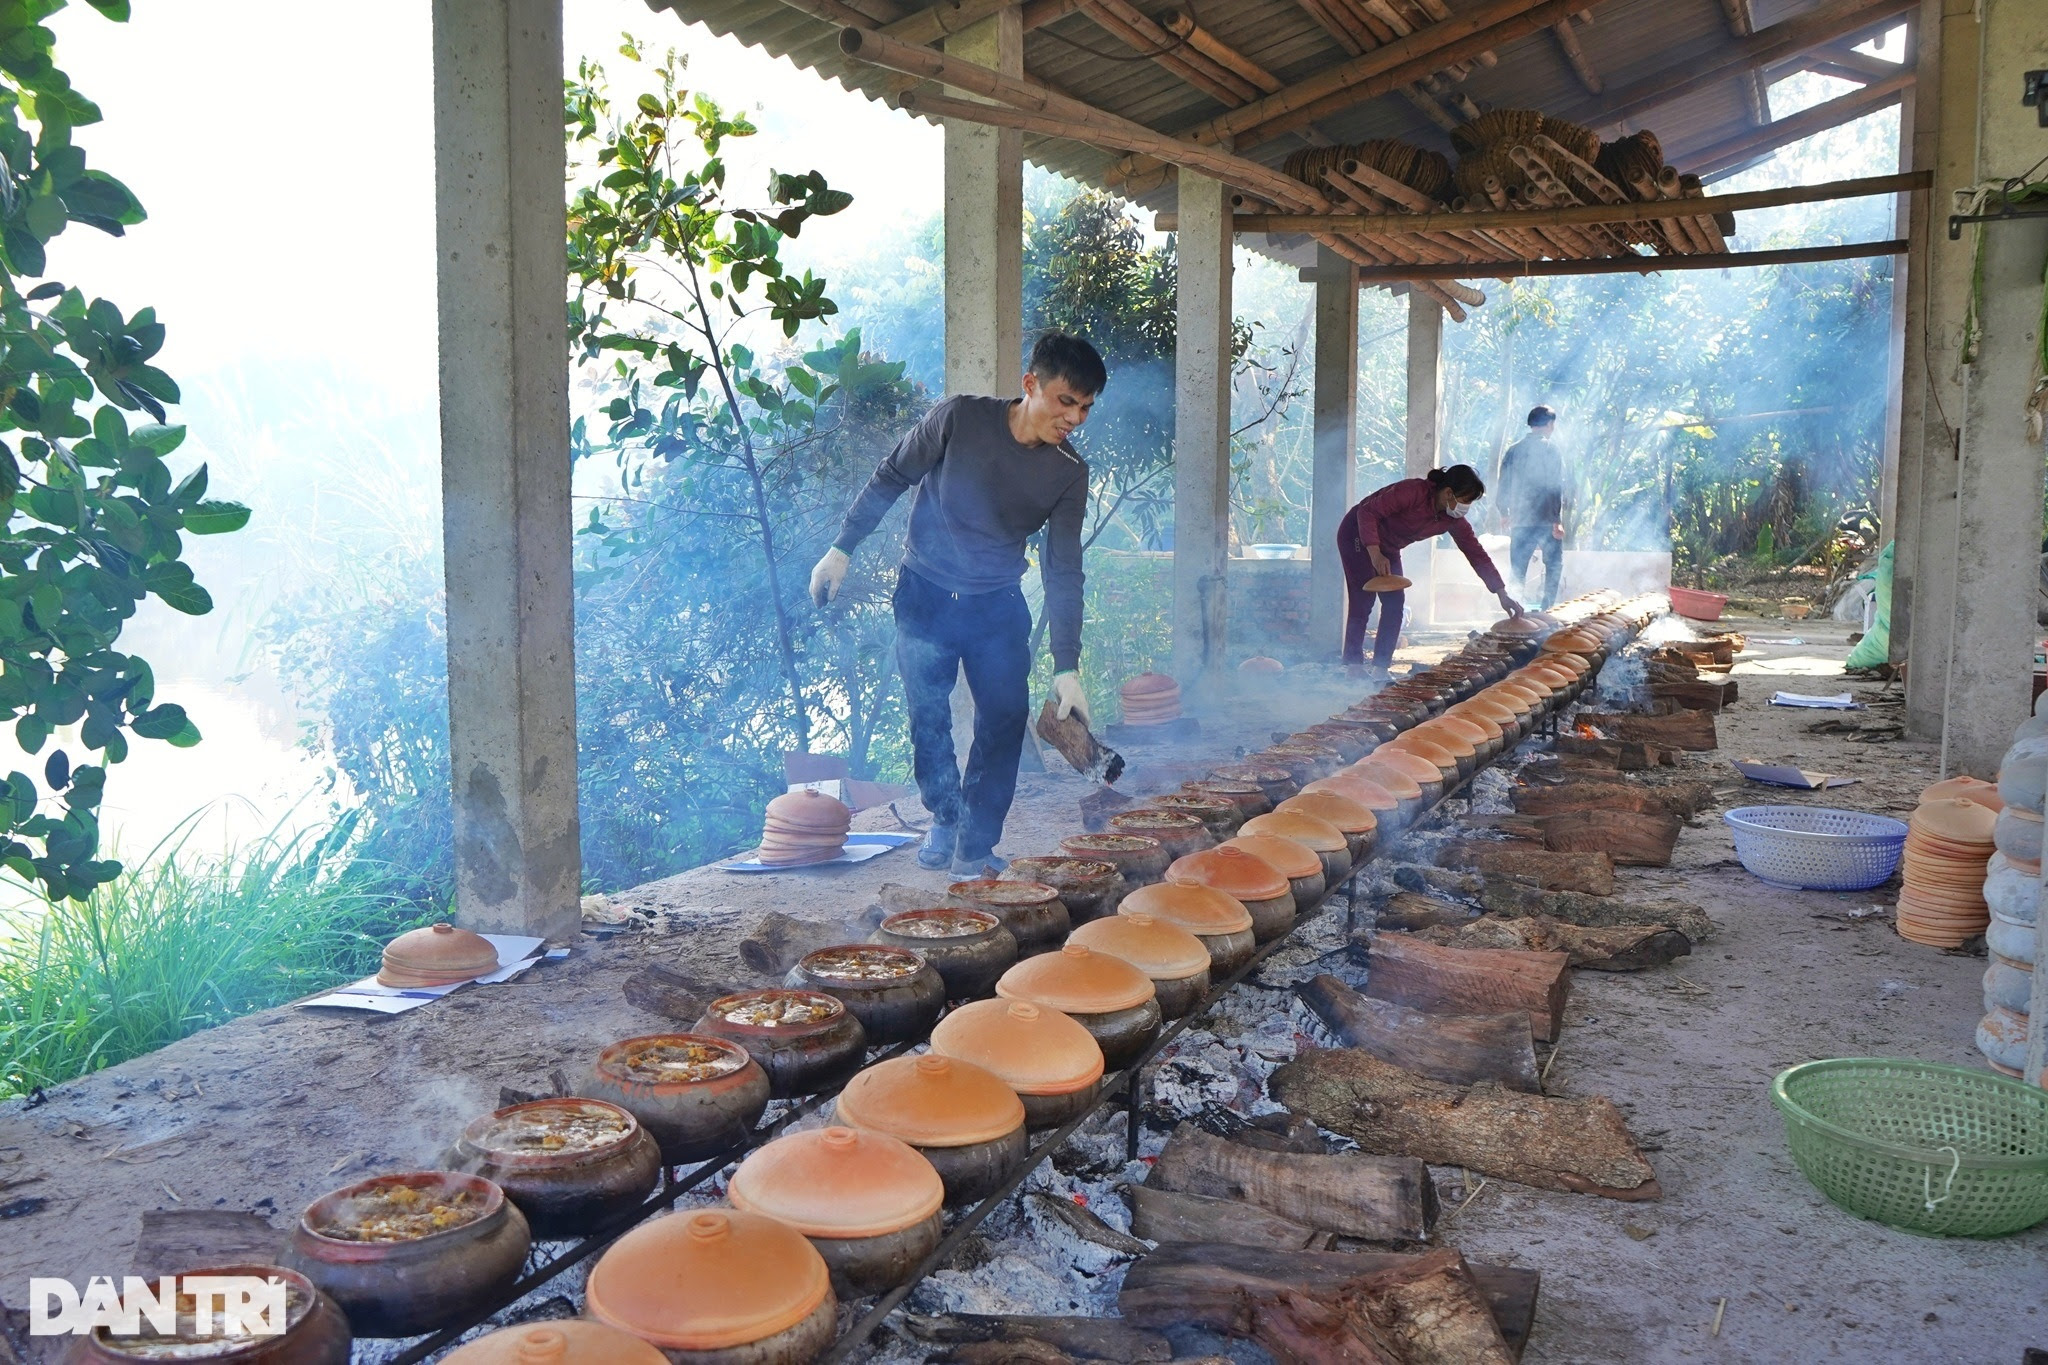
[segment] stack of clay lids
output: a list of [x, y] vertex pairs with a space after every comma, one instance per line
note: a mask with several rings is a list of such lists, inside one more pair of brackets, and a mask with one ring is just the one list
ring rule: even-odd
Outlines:
[[1276, 675], [1285, 673], [1285, 665], [1279, 660], [1265, 656], [1252, 656], [1241, 662], [1237, 669], [1241, 674]]
[[764, 834], [757, 856], [761, 863], [779, 866], [794, 866], [831, 860], [842, 852], [853, 813], [844, 803], [816, 791], [807, 789], [775, 797], [767, 805]]
[[1989, 909], [1983, 894], [1988, 862], [1994, 851], [1995, 812], [1963, 797], [1937, 797], [1923, 801], [1910, 818], [1902, 863], [1902, 886], [1897, 905], [1897, 930], [1904, 939], [1933, 946], [1954, 947], [1983, 932], [1989, 924]]
[[587, 1315], [665, 1350], [682, 1353], [727, 1351], [777, 1335], [807, 1320], [830, 1295], [829, 1272], [819, 1252], [795, 1228], [765, 1215], [734, 1209], [704, 1209], [654, 1218], [625, 1233], [605, 1251], [587, 1277], [585, 1293]]
[[[444, 1358], [444, 1365], [667, 1365], [668, 1357], [647, 1342], [601, 1322], [579, 1319], [563, 1319], [504, 1328], [462, 1346]], [[224, 1343], [221, 1354], [231, 1354]]]
[[1363, 591], [1374, 593], [1400, 591], [1412, 586], [1412, 579], [1399, 575], [1387, 574], [1374, 576], [1366, 581], [1362, 586]]
[[1166, 871], [1166, 881], [1209, 887], [1246, 905], [1293, 895], [1289, 878], [1273, 865], [1244, 848], [1228, 843], [1221, 847], [1193, 853], [1176, 860]]
[[1022, 1126], [1025, 1112], [1015, 1092], [992, 1073], [973, 1063], [930, 1052], [881, 1062], [856, 1074], [836, 1099], [836, 1114], [841, 1123], [890, 1135], [917, 1147], [959, 1147], [997, 1140]]
[[1212, 962], [1208, 948], [1195, 935], [1178, 926], [1141, 911], [1121, 912], [1083, 924], [1068, 938], [1068, 945], [1080, 944], [1095, 954], [1122, 959], [1156, 982], [1184, 980], [1206, 970]]
[[1121, 716], [1124, 724], [1138, 726], [1165, 724], [1180, 717], [1181, 692], [1178, 683], [1172, 678], [1162, 674], [1148, 672], [1139, 675], [1124, 683], [1120, 689]]
[[833, 1126], [785, 1134], [756, 1150], [741, 1163], [728, 1182], [728, 1198], [736, 1208], [773, 1217], [811, 1238], [844, 1239], [885, 1236], [926, 1220], [941, 1208], [944, 1198], [943, 1182], [931, 1162], [904, 1141], [885, 1133]]
[[[1304, 814], [1326, 822], [1348, 836], [1373, 833], [1377, 827], [1377, 819], [1371, 806], [1338, 790], [1306, 790], [1302, 793], [1279, 804], [1275, 809], [1275, 814]], [[1387, 808], [1397, 805], [1389, 794]]]
[[396, 989], [413, 989], [454, 984], [496, 971], [499, 964], [497, 949], [486, 939], [472, 931], [447, 923], [439, 923], [399, 935], [384, 948], [377, 980], [382, 985]]
[[1940, 781], [1926, 788], [1921, 795], [1921, 801], [1946, 798], [1960, 798], [1988, 808], [1995, 813], [2005, 809], [2005, 803], [1999, 793], [1999, 784], [1965, 775]]
[[1144, 914], [1198, 936], [1228, 935], [1249, 931], [1254, 924], [1250, 913], [1240, 901], [1212, 886], [1191, 883], [1163, 882], [1139, 888], [1126, 895], [1117, 908], [1119, 915]]
[[1060, 950], [1020, 961], [1004, 973], [995, 986], [998, 997], [1020, 1000], [1073, 1015], [1106, 1014], [1142, 1006], [1156, 994], [1151, 978], [1124, 959], [1094, 950], [1070, 937]]
[[1050, 1096], [1077, 1092], [1099, 1080], [1105, 1069], [1104, 1055], [1095, 1038], [1081, 1024], [1062, 1012], [1023, 1000], [989, 999], [966, 1004], [950, 1012], [931, 1032], [930, 1052], [972, 1064], [992, 1074], [1019, 1095]]

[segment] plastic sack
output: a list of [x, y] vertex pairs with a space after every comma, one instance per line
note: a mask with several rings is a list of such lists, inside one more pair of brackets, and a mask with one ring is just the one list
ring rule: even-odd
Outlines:
[[1878, 558], [1875, 595], [1876, 607], [1876, 620], [1845, 661], [1844, 667], [1849, 670], [1875, 669], [1888, 662], [1894, 552], [1894, 542], [1886, 542]]

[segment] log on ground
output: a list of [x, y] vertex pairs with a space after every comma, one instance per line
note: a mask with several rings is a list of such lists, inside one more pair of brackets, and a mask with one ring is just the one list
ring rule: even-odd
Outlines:
[[1683, 822], [1666, 812], [1646, 814], [1607, 810], [1603, 811], [1571, 811], [1534, 818], [1541, 831], [1545, 848], [1554, 853], [1605, 853], [1615, 866], [1668, 867]]
[[1421, 1161], [1347, 1153], [1321, 1155], [1269, 1152], [1225, 1141], [1184, 1122], [1177, 1128], [1155, 1163], [1146, 1183], [1162, 1190], [1244, 1201], [1293, 1221], [1372, 1241], [1423, 1241], [1437, 1213], [1433, 1186]]
[[1668, 926], [1695, 944], [1711, 939], [1717, 927], [1700, 907], [1671, 899], [1639, 901], [1603, 896], [1592, 896], [1566, 891], [1546, 891], [1512, 879], [1487, 877], [1479, 890], [1480, 903], [1488, 913], [1505, 917], [1547, 916], [1566, 923], [1587, 927]]
[[[1415, 1262], [1422, 1257], [1393, 1253], [1345, 1252], [1293, 1252], [1226, 1244], [1174, 1244], [1166, 1244], [1128, 1269], [1117, 1301], [1125, 1322], [1141, 1327], [1165, 1328], [1181, 1324], [1228, 1333], [1238, 1321], [1244, 1295], [1291, 1290], [1323, 1294], [1365, 1273]], [[1541, 1275], [1533, 1270], [1480, 1263], [1468, 1267], [1509, 1349], [1519, 1357], [1533, 1323]]]
[[779, 911], [770, 911], [738, 946], [738, 956], [747, 967], [766, 976], [778, 977], [788, 972], [804, 955], [822, 948], [862, 942], [867, 933], [842, 923], [809, 921], [788, 916]]
[[1596, 762], [1619, 771], [1639, 771], [1676, 765], [1676, 746], [1616, 738], [1595, 738], [1572, 735], [1560, 735], [1552, 741], [1553, 751], [1560, 755], [1588, 762]]
[[1645, 715], [1621, 713], [1582, 713], [1577, 719], [1591, 725], [1605, 737], [1654, 745], [1662, 748], [1701, 752], [1718, 748], [1715, 722], [1712, 715], [1701, 711], [1679, 710], [1669, 714]]
[[1667, 814], [1687, 821], [1713, 805], [1715, 798], [1713, 783], [1698, 781], [1666, 781], [1596, 779], [1584, 772], [1533, 764], [1523, 770], [1521, 783], [1510, 789], [1510, 798], [1518, 814], [1540, 816], [1579, 810], [1620, 810], [1634, 813]]
[[1368, 965], [1366, 995], [1428, 1012], [1483, 1015], [1517, 1011], [1527, 1012], [1533, 1036], [1542, 1041], [1556, 1041], [1570, 985], [1569, 955], [1563, 952], [1447, 948], [1409, 935], [1387, 933], [1373, 936], [1368, 949], [1355, 940], [1349, 950]]
[[1546, 916], [1504, 917], [1489, 914], [1460, 926], [1431, 926], [1415, 932], [1416, 936], [1441, 945], [1459, 948], [1485, 948], [1568, 953], [1572, 967], [1608, 971], [1637, 971], [1690, 954], [1691, 943], [1681, 932], [1664, 925], [1585, 927]]
[[1390, 894], [1377, 910], [1374, 922], [1380, 928], [1404, 931], [1442, 925], [1456, 925], [1469, 922], [1475, 913], [1470, 906], [1423, 894], [1403, 891]]
[[1169, 1191], [1147, 1185], [1126, 1186], [1131, 1201], [1133, 1234], [1157, 1242], [1207, 1243], [1216, 1242], [1290, 1250], [1327, 1250], [1334, 1239], [1334, 1233], [1231, 1199]]
[[1340, 1042], [1432, 1079], [1461, 1084], [1490, 1080], [1507, 1088], [1533, 1093], [1541, 1089], [1528, 1013], [1522, 1009], [1488, 1015], [1434, 1013], [1361, 994], [1330, 974], [1321, 974], [1295, 988], [1304, 1002]]
[[1459, 1251], [1444, 1248], [1418, 1257], [1409, 1263], [1364, 1274], [1321, 1294], [1295, 1289], [1244, 1294], [1242, 1310], [1243, 1334], [1259, 1342], [1282, 1365], [1511, 1365], [1514, 1359]]
[[1521, 1094], [1490, 1084], [1459, 1087], [1417, 1076], [1353, 1048], [1307, 1052], [1274, 1072], [1268, 1086], [1276, 1101], [1353, 1140], [1368, 1152], [1414, 1156], [1432, 1164], [1460, 1166], [1493, 1177], [1537, 1187], [1628, 1200], [1661, 1198], [1655, 1172], [1636, 1145], [1618, 1109], [1607, 1098], [1563, 1098]]
[[1709, 713], [1717, 713], [1737, 700], [1739, 686], [1732, 678], [1714, 682], [1703, 677], [1687, 681], [1652, 681], [1650, 688], [1651, 697], [1676, 702], [1681, 708]]
[[670, 1020], [692, 1025], [703, 1016], [706, 1007], [714, 999], [727, 992], [729, 988], [694, 977], [659, 964], [652, 964], [628, 976], [621, 984], [621, 993], [628, 1004]]
[[1018, 1344], [1040, 1343], [1071, 1359], [1129, 1362], [1169, 1361], [1173, 1355], [1171, 1344], [1162, 1334], [1132, 1326], [1117, 1319], [1057, 1316], [956, 1314], [941, 1316], [906, 1314], [901, 1321], [910, 1335], [928, 1344], [954, 1346], [985, 1343]]
[[1612, 895], [1616, 887], [1613, 860], [1603, 852], [1561, 853], [1537, 847], [1515, 845], [1493, 840], [1452, 840], [1437, 849], [1435, 857], [1440, 866], [1474, 869], [1488, 877], [1515, 878], [1549, 890], [1570, 891], [1596, 895]]

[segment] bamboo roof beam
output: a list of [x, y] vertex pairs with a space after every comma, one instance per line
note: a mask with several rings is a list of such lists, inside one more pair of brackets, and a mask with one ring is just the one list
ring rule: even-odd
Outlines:
[[1600, 76], [1587, 57], [1572, 27], [1572, 19], [1568, 16], [1552, 26], [1552, 32], [1568, 64], [1588, 92], [1596, 95], [1602, 93], [1604, 86]]
[[882, 27], [881, 31], [898, 40], [922, 45], [935, 42], [994, 16], [1015, 4], [1017, 0], [941, 0], [939, 2]]
[[1190, 47], [1229, 69], [1263, 93], [1271, 93], [1285, 86], [1279, 78], [1199, 25], [1189, 13], [1177, 10], [1167, 10], [1159, 20], [1167, 31], [1182, 39]]
[[1229, 107], [1244, 105], [1260, 93], [1256, 87], [1156, 23], [1127, 0], [1082, 0], [1080, 9], [1102, 29], [1140, 55], [1150, 57], [1155, 64]]
[[1904, 254], [1910, 244], [1904, 239], [1814, 247], [1672, 256], [1632, 255], [1537, 261], [1478, 261], [1459, 264], [1359, 267], [1360, 284], [1383, 284], [1404, 280], [1426, 282], [1455, 278], [1497, 278], [1501, 279], [1619, 274], [1649, 275], [1672, 270], [1724, 269], [1751, 266], [1804, 264]]
[[[1433, 21], [1442, 22], [1451, 18], [1451, 12], [1443, 0], [1410, 0], [1411, 4]], [[1483, 49], [1474, 54], [1474, 59], [1478, 65], [1489, 67], [1497, 66], [1499, 58], [1492, 49]]]
[[[1445, 210], [1387, 215], [1289, 212], [1238, 214], [1233, 222], [1239, 232], [1338, 232], [1360, 236], [1394, 236], [1443, 231], [1511, 229], [1656, 221], [1885, 194], [1926, 191], [1932, 184], [1932, 172], [1916, 171], [1803, 186], [1792, 186], [1678, 201], [1636, 201], [1536, 210]], [[1154, 216], [1155, 231], [1177, 231], [1177, 215], [1163, 212]]]
[[1783, 147], [1899, 103], [1905, 90], [1915, 84], [1915, 72], [1907, 69], [1889, 78], [1806, 109], [1764, 127], [1675, 158], [1703, 178], [1752, 161]]
[[1888, 78], [1912, 66], [1911, 62], [1896, 62], [1855, 50], [1852, 45], [1838, 44], [1813, 53], [1801, 65], [1810, 70], [1828, 68], [1830, 73], [1865, 84]]

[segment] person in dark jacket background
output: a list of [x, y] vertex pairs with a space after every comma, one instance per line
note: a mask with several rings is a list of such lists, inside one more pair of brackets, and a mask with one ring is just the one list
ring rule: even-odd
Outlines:
[[1469, 465], [1432, 469], [1426, 476], [1398, 481], [1375, 491], [1353, 507], [1338, 527], [1337, 547], [1344, 569], [1348, 597], [1343, 659], [1346, 664], [1363, 664], [1363, 642], [1367, 620], [1376, 596], [1380, 611], [1372, 663], [1383, 671], [1391, 661], [1399, 637], [1405, 602], [1405, 591], [1370, 592], [1363, 585], [1375, 577], [1401, 574], [1401, 549], [1449, 533], [1478, 576], [1510, 615], [1522, 615], [1523, 607], [1506, 591], [1503, 579], [1466, 519], [1472, 506], [1485, 494], [1485, 484]]
[[[1013, 798], [1029, 703], [1031, 615], [1020, 585], [1029, 537], [1045, 530], [1041, 561], [1057, 716], [1090, 719], [1078, 672], [1083, 619], [1081, 531], [1089, 492], [1088, 468], [1068, 442], [1106, 384], [1106, 367], [1095, 349], [1080, 337], [1048, 332], [1034, 346], [1020, 399], [955, 395], [935, 405], [883, 460], [844, 518], [840, 534], [812, 571], [810, 593], [821, 607], [839, 592], [853, 552], [905, 490], [915, 488], [894, 601], [898, 656], [908, 706], [915, 780], [932, 822], [918, 858], [920, 865], [970, 879], [1001, 870], [1007, 861], [994, 854]], [[974, 734], [963, 783], [951, 730], [950, 693], [963, 670], [974, 702]]]
[[1530, 433], [1503, 453], [1499, 473], [1499, 503], [1503, 520], [1510, 532], [1510, 570], [1528, 591], [1527, 573], [1533, 556], [1542, 558], [1545, 573], [1539, 611], [1555, 605], [1560, 591], [1565, 540], [1566, 477], [1561, 452], [1555, 440], [1557, 416], [1553, 409], [1539, 404], [1526, 417]]

